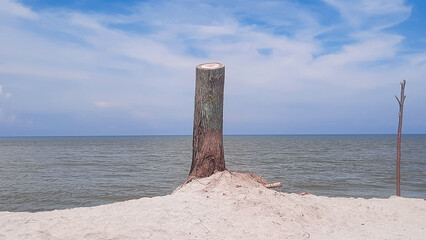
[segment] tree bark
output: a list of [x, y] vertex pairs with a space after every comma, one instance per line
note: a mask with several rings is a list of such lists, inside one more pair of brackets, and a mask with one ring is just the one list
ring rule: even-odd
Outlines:
[[402, 129], [403, 113], [403, 107], [406, 97], [404, 94], [406, 80], [403, 80], [403, 82], [401, 82], [401, 95], [400, 99], [395, 95], [396, 98], [399, 104], [400, 109], [399, 112], [398, 137], [397, 135], [397, 154], [396, 173], [396, 188], [397, 196], [401, 196], [400, 185], [400, 170], [401, 150], [401, 133]]
[[218, 63], [207, 63], [196, 66], [196, 78], [194, 115], [193, 136], [193, 151], [191, 168], [189, 178], [200, 178], [207, 177], [218, 171], [226, 171], [223, 146], [223, 112], [225, 65]]

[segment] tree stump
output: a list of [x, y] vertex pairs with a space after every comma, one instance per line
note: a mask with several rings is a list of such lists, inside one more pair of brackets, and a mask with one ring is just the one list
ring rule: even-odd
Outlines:
[[207, 63], [196, 66], [195, 106], [194, 111], [193, 136], [193, 149], [191, 169], [189, 175], [189, 179], [194, 178], [200, 178], [207, 177], [216, 172], [226, 170], [225, 163], [223, 145], [223, 112], [224, 90], [225, 66], [220, 63]]

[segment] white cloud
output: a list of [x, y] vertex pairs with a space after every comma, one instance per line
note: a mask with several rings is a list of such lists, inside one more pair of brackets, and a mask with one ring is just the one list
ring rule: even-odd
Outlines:
[[28, 8], [15, 1], [11, 0], [0, 0], [0, 12], [1, 14], [17, 16], [18, 17], [30, 19], [37, 19], [38, 15]]
[[66, 66], [54, 67], [48, 67], [47, 64], [34, 63], [30, 63], [26, 64], [23, 62], [19, 63], [9, 63], [0, 65], [0, 73], [9, 74], [20, 75], [24, 75], [34, 77], [53, 78], [53, 79], [57, 78], [73, 80], [89, 80], [90, 78], [89, 73], [79, 70], [73, 70]]
[[397, 35], [391, 35], [387, 34], [382, 36], [377, 35], [372, 39], [362, 40], [358, 43], [343, 46], [343, 50], [339, 52], [321, 56], [316, 59], [315, 64], [320, 64], [322, 68], [329, 66], [329, 67], [346, 66], [350, 64], [364, 63], [368, 63], [383, 59], [389, 59], [394, 57], [397, 50], [397, 45], [401, 42], [403, 38]]
[[103, 107], [102, 108], [110, 106], [111, 105], [107, 102], [95, 102], [94, 104], [99, 107]]
[[383, 29], [399, 23], [407, 19], [411, 12], [411, 7], [405, 5], [404, 0], [351, 0], [344, 1], [334, 0], [322, 0], [338, 9], [343, 17], [349, 21], [353, 26], [362, 27], [363, 23], [366, 27], [372, 29]]
[[97, 20], [90, 16], [79, 13], [73, 13], [69, 16], [66, 16], [71, 18], [69, 20], [72, 25], [74, 25], [90, 29], [91, 30], [100, 31], [104, 31], [106, 30]]
[[4, 93], [3, 88], [2, 84], [1, 86], [0, 84], [0, 98], [3, 97], [6, 99], [10, 98], [11, 96], [12, 98], [12, 94], [10, 93]]
[[385, 0], [361, 0], [359, 4], [355, 2], [353, 6], [358, 6], [361, 11], [371, 15], [383, 14], [398, 13], [409, 13], [411, 9], [411, 7], [409, 7], [404, 4], [404, 0], [391, 0], [393, 1]]
[[135, 38], [133, 39], [126, 39], [126, 41], [117, 43], [116, 47], [111, 46], [117, 54], [125, 55], [126, 56], [137, 59], [142, 60], [148, 63], [169, 68], [190, 68], [194, 66], [198, 61], [194, 58], [187, 56], [175, 53], [170, 48], [165, 45], [149, 39], [143, 38]]
[[[140, 4], [130, 15], [116, 15], [84, 13], [73, 10], [47, 10], [37, 13], [31, 26], [13, 21], [0, 22], [0, 74], [15, 80], [10, 82], [26, 92], [13, 96], [15, 107], [23, 111], [41, 111], [48, 112], [55, 108], [65, 112], [93, 111], [94, 107], [105, 108], [97, 111], [117, 111], [121, 114], [140, 119], [168, 119], [171, 115], [191, 120], [192, 116], [195, 65], [210, 61], [219, 61], [226, 65], [226, 93], [235, 102], [248, 102], [257, 98], [260, 108], [264, 109], [263, 119], [276, 119], [275, 112], [268, 106], [272, 104], [285, 106], [288, 102], [313, 101], [312, 99], [327, 99], [323, 92], [353, 92], [378, 89], [388, 85], [391, 79], [399, 81], [401, 72], [411, 72], [413, 77], [418, 78], [425, 61], [424, 52], [406, 56], [399, 50], [405, 36], [382, 32], [383, 26], [393, 25], [405, 19], [410, 13], [410, 7], [405, 6], [402, 1], [362, 1], [358, 3], [326, 0], [340, 11], [345, 21], [323, 25], [312, 12], [289, 1], [274, 1], [264, 5], [258, 1], [224, 7], [220, 4], [202, 4], [182, 5], [179, 1], [151, 2]], [[317, 37], [321, 33], [334, 34], [334, 30], [344, 26], [343, 42], [331, 51], [325, 39]], [[227, 119], [241, 120], [245, 116], [256, 118], [258, 114], [248, 107], [246, 112], [231, 112]], [[285, 34], [274, 34], [274, 27], [280, 27], [286, 30]], [[245, 17], [257, 18], [254, 25], [240, 19]], [[381, 19], [372, 21], [372, 27], [365, 26], [372, 17]], [[1, 97], [10, 98], [12, 94], [3, 92]], [[15, 20], [18, 14], [5, 16]], [[25, 6], [7, 1], [30, 11]], [[260, 49], [264, 49], [269, 54], [261, 54]], [[248, 16], [239, 16], [242, 11]], [[247, 9], [253, 3], [255, 8]]]
[[101, 108], [107, 108], [124, 109], [128, 109], [130, 106], [126, 103], [125, 103], [118, 101], [97, 101], [93, 103], [95, 104], [94, 105]]
[[405, 5], [404, 0], [394, 0], [390, 1], [386, 0], [349, 0], [345, 1], [333, 0], [322, 0], [325, 2], [338, 8], [343, 14], [348, 14], [344, 16], [348, 18], [351, 12], [355, 15], [355, 13], [362, 13], [366, 15], [379, 15], [399, 13], [403, 13], [405, 14], [410, 13], [411, 7]]
[[421, 65], [421, 64], [425, 65], [426, 63], [426, 53], [419, 53], [421, 54], [417, 54], [407, 55], [407, 57], [411, 64], [415, 66], [416, 65]]

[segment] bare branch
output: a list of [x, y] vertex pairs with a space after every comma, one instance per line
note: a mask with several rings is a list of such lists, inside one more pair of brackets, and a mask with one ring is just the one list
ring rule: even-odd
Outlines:
[[395, 94], [395, 97], [397, 100], [399, 104], [400, 106], [401, 104], [401, 102], [397, 96]]

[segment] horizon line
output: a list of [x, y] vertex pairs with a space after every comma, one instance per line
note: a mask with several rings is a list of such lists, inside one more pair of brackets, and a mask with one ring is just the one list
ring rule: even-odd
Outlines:
[[[191, 134], [123, 134], [109, 135], [104, 135], [14, 135], [0, 136], [0, 138], [47, 138], [52, 137], [50, 138], [59, 137], [167, 137], [190, 136], [194, 136]], [[277, 134], [223, 134], [223, 136], [329, 136], [350, 135], [397, 135], [397, 133], [303, 133], [285, 134], [279, 133]], [[401, 135], [426, 135], [426, 133], [404, 133]]]

